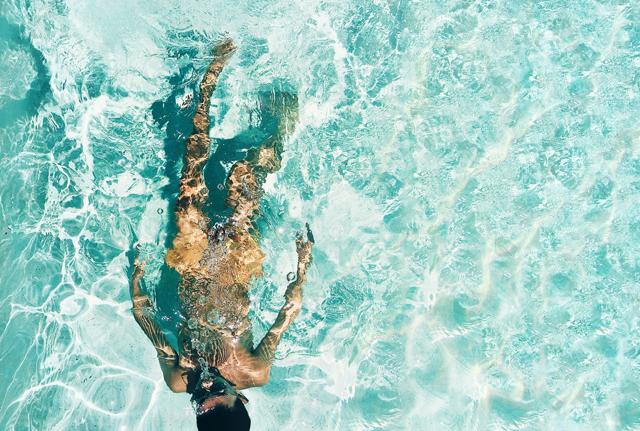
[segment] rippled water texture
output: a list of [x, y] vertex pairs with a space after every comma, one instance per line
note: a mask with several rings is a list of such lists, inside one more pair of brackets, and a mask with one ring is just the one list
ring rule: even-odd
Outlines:
[[152, 349], [130, 314], [127, 282], [130, 247], [139, 240], [148, 259], [147, 286], [156, 293], [164, 324], [172, 325], [171, 284], [162, 278], [162, 258], [172, 234], [171, 214], [189, 116], [181, 109], [205, 68], [213, 41], [227, 31], [240, 47], [224, 74], [212, 110], [217, 159], [210, 164], [210, 182], [219, 181], [226, 157], [246, 146], [257, 92], [277, 86], [299, 90], [301, 124], [286, 147], [283, 169], [267, 180], [261, 242], [267, 254], [266, 277], [252, 288], [255, 335], [264, 333], [281, 304], [287, 275], [295, 266], [294, 233], [308, 220], [318, 241], [301, 316], [283, 340], [269, 386], [247, 391], [255, 430], [609, 430], [640, 429], [640, 68], [640, 4], [625, 0], [469, 1], [157, 1], [7, 0], [0, 11], [0, 301], [1, 341], [0, 428], [10, 430], [169, 430], [196, 429], [187, 396], [166, 389]]

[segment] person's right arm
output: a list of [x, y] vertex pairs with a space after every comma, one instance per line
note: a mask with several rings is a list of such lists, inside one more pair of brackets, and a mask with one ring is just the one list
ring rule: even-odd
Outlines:
[[147, 337], [152, 343], [156, 351], [165, 382], [173, 392], [186, 392], [186, 384], [182, 376], [182, 371], [178, 365], [178, 355], [169, 343], [164, 334], [156, 322], [151, 301], [148, 295], [142, 293], [140, 283], [144, 273], [144, 264], [140, 262], [136, 256], [134, 264], [134, 270], [130, 282], [130, 292], [133, 305], [132, 310], [133, 315], [136, 321]]

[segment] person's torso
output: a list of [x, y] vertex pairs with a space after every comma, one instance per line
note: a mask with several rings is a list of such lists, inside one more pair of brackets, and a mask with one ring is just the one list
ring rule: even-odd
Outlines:
[[262, 263], [265, 255], [260, 249], [254, 237], [245, 231], [232, 230], [219, 227], [210, 231], [207, 248], [199, 265], [201, 269], [197, 274], [183, 274], [179, 287], [179, 293], [184, 321], [179, 333], [180, 355], [194, 362], [204, 362], [210, 366], [217, 366], [226, 361], [232, 351], [239, 348], [252, 349], [251, 323], [248, 317], [250, 303], [248, 291], [251, 280], [262, 275]]

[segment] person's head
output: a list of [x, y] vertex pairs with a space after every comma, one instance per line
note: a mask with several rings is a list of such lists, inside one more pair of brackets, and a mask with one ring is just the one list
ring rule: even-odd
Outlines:
[[212, 408], [207, 410], [202, 413], [198, 413], [196, 418], [198, 430], [201, 431], [246, 431], [250, 429], [251, 421], [243, 402], [239, 397], [235, 397], [235, 400], [230, 405], [224, 402], [220, 402]]
[[250, 429], [250, 419], [244, 404], [248, 401], [244, 395], [237, 391], [232, 383], [228, 381], [214, 368], [212, 373], [195, 373], [188, 377], [188, 386], [187, 391], [192, 394], [192, 401], [195, 407], [198, 431], [245, 431]]

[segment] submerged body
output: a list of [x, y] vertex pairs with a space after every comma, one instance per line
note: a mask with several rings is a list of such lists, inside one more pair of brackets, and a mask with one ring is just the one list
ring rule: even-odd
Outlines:
[[297, 96], [286, 93], [271, 93], [262, 103], [262, 110], [277, 119], [277, 130], [244, 160], [236, 162], [231, 169], [227, 181], [228, 194], [225, 203], [233, 211], [226, 221], [212, 226], [203, 209], [209, 194], [203, 178], [203, 168], [207, 161], [210, 144], [209, 132], [210, 122], [208, 114], [211, 96], [221, 72], [236, 48], [229, 39], [214, 48], [214, 58], [201, 81], [199, 101], [193, 120], [194, 129], [187, 142], [180, 188], [175, 213], [178, 232], [166, 257], [166, 263], [180, 274], [179, 296], [185, 321], [178, 335], [178, 352], [170, 345], [153, 319], [150, 299], [139, 290], [144, 265], [136, 261], [131, 284], [135, 318], [156, 348], [165, 380], [173, 391], [194, 393], [189, 381], [189, 375], [200, 374], [209, 375], [208, 369], [215, 369], [234, 390], [263, 385], [267, 382], [274, 353], [283, 333], [299, 312], [302, 298], [302, 287], [311, 258], [312, 235], [308, 229], [306, 241], [300, 235], [296, 242], [298, 254], [297, 278], [287, 287], [284, 305], [272, 327], [254, 349], [248, 312], [250, 304], [248, 290], [251, 280], [261, 276], [264, 253], [260, 249], [253, 223], [258, 211], [265, 176], [279, 169], [284, 140], [289, 136], [297, 120]]

